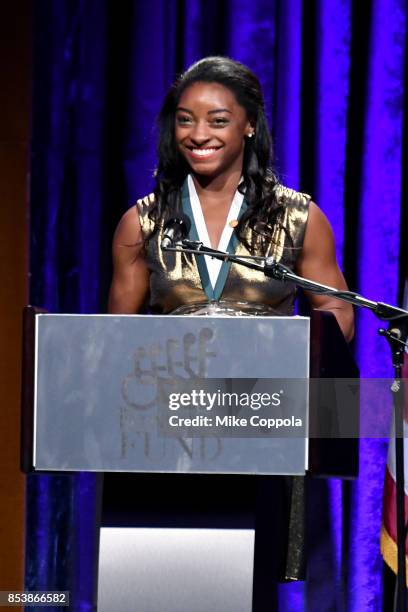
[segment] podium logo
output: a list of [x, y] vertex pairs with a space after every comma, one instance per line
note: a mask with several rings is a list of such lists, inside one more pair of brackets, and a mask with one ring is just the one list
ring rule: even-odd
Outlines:
[[216, 356], [216, 352], [210, 348], [213, 338], [213, 331], [209, 328], [202, 328], [198, 334], [188, 333], [178, 340], [170, 338], [162, 343], [144, 347], [138, 347], [134, 355], [134, 365], [133, 370], [122, 382], [121, 394], [126, 404], [134, 409], [147, 411], [158, 404], [160, 393], [160, 383], [181, 380], [204, 378], [208, 375], [208, 363], [210, 359]]
[[210, 328], [204, 327], [197, 333], [186, 333], [180, 339], [170, 338], [159, 344], [138, 347], [133, 356], [133, 369], [123, 380], [121, 386], [121, 395], [124, 402], [120, 410], [121, 457], [125, 458], [131, 453], [139, 453], [150, 463], [160, 465], [167, 464], [175, 454], [175, 447], [189, 460], [197, 460], [203, 463], [212, 462], [218, 457], [222, 449], [222, 441], [216, 438], [187, 440], [182, 436], [171, 439], [164, 439], [158, 432], [159, 413], [162, 402], [163, 385], [176, 385], [180, 382], [205, 378], [208, 374], [209, 361], [217, 355], [212, 345], [214, 333]]

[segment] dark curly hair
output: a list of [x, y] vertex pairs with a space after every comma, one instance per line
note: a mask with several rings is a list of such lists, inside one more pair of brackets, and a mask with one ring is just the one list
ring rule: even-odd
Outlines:
[[[176, 110], [182, 93], [191, 85], [197, 82], [218, 83], [228, 88], [235, 96], [238, 103], [245, 109], [248, 119], [255, 128], [254, 138], [245, 138], [243, 169], [243, 180], [238, 188], [244, 193], [248, 206], [235, 230], [238, 239], [252, 252], [259, 249], [265, 252], [272, 239], [273, 228], [278, 221], [280, 206], [275, 197], [275, 187], [278, 179], [271, 168], [272, 148], [270, 133], [265, 115], [263, 95], [259, 81], [252, 71], [244, 65], [227, 57], [214, 56], [201, 59], [195, 63], [175, 81], [165, 97], [158, 119], [159, 136], [158, 149], [158, 165], [155, 173], [156, 183], [154, 191], [155, 202], [148, 216], [155, 223], [154, 234], [161, 223], [180, 209], [180, 189], [189, 171], [189, 166], [179, 151], [175, 139], [175, 122]], [[254, 239], [251, 245], [245, 240], [245, 230], [250, 225]]]

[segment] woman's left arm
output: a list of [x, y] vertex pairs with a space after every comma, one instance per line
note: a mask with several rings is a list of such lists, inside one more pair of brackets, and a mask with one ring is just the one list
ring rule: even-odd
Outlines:
[[[306, 228], [302, 252], [296, 266], [296, 272], [303, 277], [339, 289], [348, 289], [345, 280], [336, 260], [334, 237], [330, 224], [323, 212], [311, 201], [308, 222]], [[313, 308], [330, 311], [335, 315], [338, 323], [347, 341], [353, 339], [354, 329], [354, 318], [353, 307], [347, 303], [328, 296], [317, 295], [310, 292], [305, 292]]]

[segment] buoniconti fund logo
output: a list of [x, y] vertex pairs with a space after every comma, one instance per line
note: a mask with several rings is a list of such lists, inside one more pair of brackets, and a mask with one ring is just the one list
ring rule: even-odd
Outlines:
[[205, 463], [217, 460], [226, 449], [226, 438], [304, 437], [307, 423], [305, 416], [305, 381], [292, 381], [277, 379], [233, 378], [208, 378], [209, 370], [214, 374], [214, 364], [219, 357], [216, 352], [214, 334], [211, 328], [205, 327], [195, 333], [186, 333], [177, 339], [173, 338], [166, 339], [162, 342], [138, 347], [134, 352], [132, 370], [123, 379], [121, 388], [122, 404], [120, 408], [121, 452], [122, 459], [142, 454], [145, 460], [158, 465], [180, 463], [180, 450], [185, 459]]
[[[170, 338], [160, 343], [137, 347], [133, 357], [133, 370], [123, 379], [121, 388], [122, 404], [120, 408], [121, 454], [123, 458], [136, 450], [143, 453], [144, 457], [154, 463], [162, 460], [171, 453], [171, 447], [175, 441], [163, 438], [159, 427], [161, 410], [163, 403], [163, 387], [172, 389], [176, 392], [179, 385], [183, 385], [188, 381], [201, 381], [207, 376], [209, 363], [216, 355], [213, 339], [215, 333], [209, 328], [205, 327], [197, 333], [186, 333], [180, 338]], [[175, 442], [189, 458], [197, 452], [201, 460], [212, 460], [220, 453], [221, 442], [217, 439], [203, 440], [198, 445], [196, 440], [187, 442], [184, 435], [180, 435]]]

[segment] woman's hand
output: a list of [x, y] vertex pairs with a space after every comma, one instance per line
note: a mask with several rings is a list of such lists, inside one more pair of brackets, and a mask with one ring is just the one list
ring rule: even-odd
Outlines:
[[[296, 271], [300, 276], [339, 289], [348, 289], [345, 280], [336, 260], [334, 239], [331, 227], [326, 217], [316, 204], [311, 201], [308, 221], [305, 233], [303, 248], [296, 267]], [[309, 292], [305, 292], [313, 308], [330, 311], [335, 315], [338, 323], [347, 341], [353, 339], [354, 329], [354, 318], [353, 307], [349, 304], [329, 296], [319, 295]]]
[[149, 289], [149, 273], [143, 255], [143, 239], [137, 207], [133, 206], [123, 216], [116, 230], [113, 241], [113, 277], [109, 297], [108, 312], [114, 314], [134, 314], [138, 312], [143, 304]]

